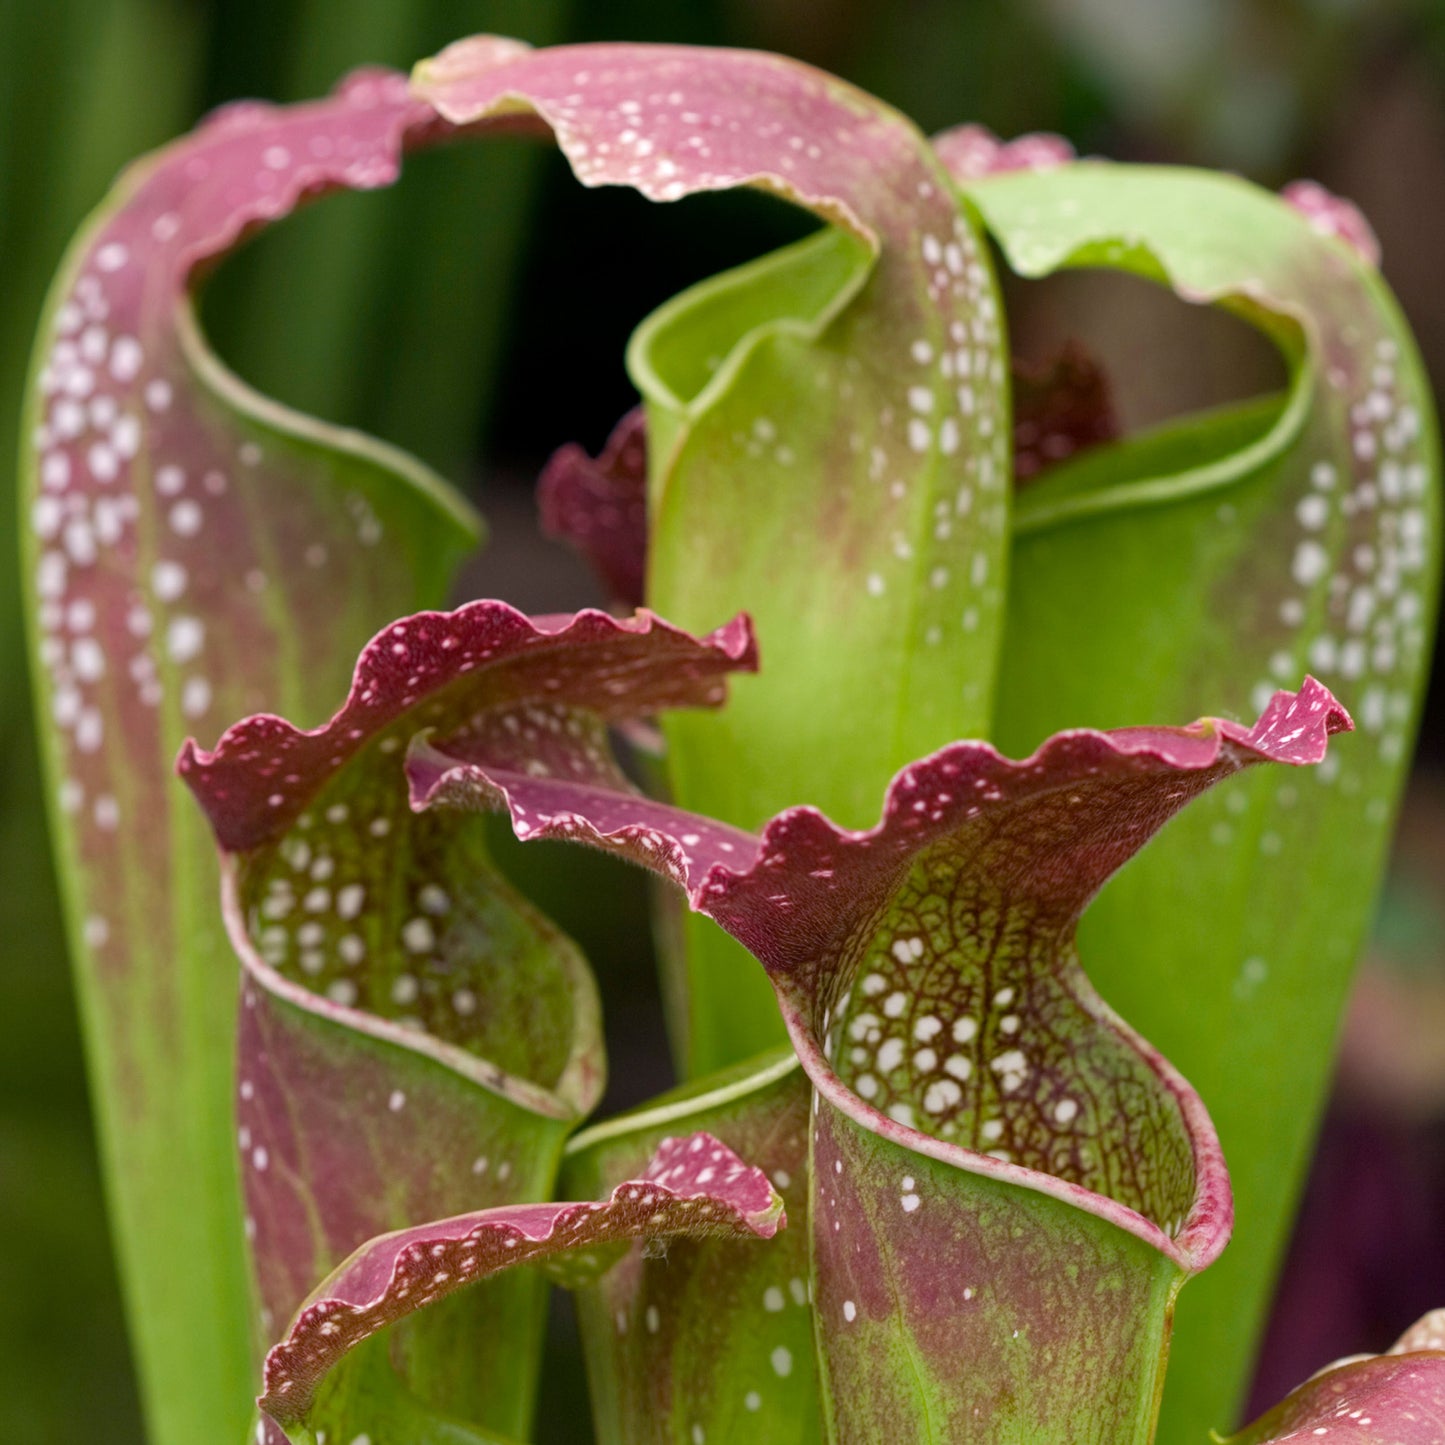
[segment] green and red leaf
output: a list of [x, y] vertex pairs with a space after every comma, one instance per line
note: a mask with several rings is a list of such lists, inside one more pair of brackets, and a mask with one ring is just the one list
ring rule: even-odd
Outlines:
[[[485, 41], [466, 41], [417, 68], [416, 89], [456, 124], [523, 114], [545, 122], [584, 185], [628, 185], [657, 201], [748, 185], [778, 195], [830, 224], [800, 244], [692, 289], [647, 320], [634, 338], [628, 361], [649, 417], [648, 604], [690, 628], [748, 607], [770, 660], [769, 674], [739, 688], [726, 716], [670, 723], [669, 781], [681, 803], [738, 825], [753, 826], [801, 793], [845, 819], [862, 818], [897, 767], [957, 736], [984, 731], [996, 659], [1007, 530], [1007, 385], [1000, 308], [987, 254], [945, 171], [921, 134], [897, 112], [843, 82], [776, 55], [639, 45], [560, 47], [495, 66]], [[686, 1004], [673, 1029], [686, 1070], [703, 1073], [780, 1041], [776, 1010], [748, 961], [707, 925], [691, 924], [685, 983], [668, 991]], [[867, 697], [868, 708], [818, 704]]]
[[[262, 1328], [289, 1317], [315, 1281], [368, 1237], [467, 1207], [550, 1197], [565, 1136], [597, 1101], [604, 1074], [596, 988], [577, 950], [511, 888], [490, 862], [480, 820], [414, 813], [408, 806], [404, 745], [418, 735], [485, 737], [527, 751], [526, 766], [540, 772], [566, 747], [601, 759], [607, 723], [669, 707], [718, 703], [725, 673], [754, 665], [752, 637], [743, 619], [700, 642], [646, 614], [622, 622], [596, 612], [533, 621], [500, 602], [473, 602], [451, 613], [425, 613], [389, 625], [361, 654], [348, 700], [328, 723], [308, 733], [269, 715], [234, 725], [211, 753], [187, 745], [179, 769], [205, 808], [223, 852], [227, 924], [247, 972], [240, 1035], [240, 1126], [249, 1226], [264, 1310]], [[498, 1431], [526, 1433], [536, 1356], [521, 1349], [542, 1325], [540, 1281], [524, 1276], [489, 1287], [505, 1296], [476, 1306], [476, 1324], [437, 1341], [415, 1368], [430, 1370], [447, 1354], [476, 1361], [452, 1410]]]
[[1326, 1438], [1341, 1445], [1436, 1445], [1445, 1435], [1445, 1310], [1437, 1310], [1419, 1320], [1385, 1355], [1346, 1358], [1320, 1371], [1279, 1405], [1230, 1440], [1225, 1445], [1309, 1445]]
[[375, 1333], [467, 1287], [517, 1266], [542, 1264], [593, 1275], [615, 1257], [616, 1247], [634, 1239], [665, 1240], [678, 1236], [770, 1239], [785, 1222], [782, 1202], [764, 1174], [703, 1132], [663, 1141], [643, 1174], [618, 1185], [606, 1200], [593, 1203], [522, 1204], [466, 1214], [400, 1230], [365, 1243], [317, 1287], [266, 1360], [262, 1407], [277, 1422], [291, 1427], [305, 1421], [320, 1381], [355, 1347]]
[[[1074, 926], [1093, 893], [1175, 812], [1216, 783], [1258, 761], [1314, 764], [1349, 720], [1325, 688], [1309, 681], [1299, 695], [1278, 693], [1254, 728], [1212, 719], [1192, 728], [1063, 733], [1017, 764], [982, 743], [957, 743], [906, 769], [890, 788], [881, 823], [865, 833], [844, 831], [813, 809], [791, 809], [756, 836], [617, 788], [592, 760], [528, 771], [518, 750], [475, 737], [413, 741], [408, 763], [414, 807], [506, 807], [521, 838], [570, 838], [617, 851], [683, 886], [693, 909], [711, 916], [764, 963], [820, 1105], [811, 1146], [813, 1265], [826, 1410], [836, 1429], [866, 1437], [929, 1419], [953, 1440], [988, 1439], [1024, 1423], [1062, 1438], [1149, 1439], [1175, 1293], [1184, 1279], [1216, 1258], [1230, 1232], [1230, 1194], [1217, 1139], [1201, 1103], [1175, 1070], [1101, 1001], [1077, 964]], [[957, 1360], [985, 1361], [960, 1381]], [[1053, 1359], [1057, 1375], [1029, 1363]]]
[[761, 1249], [749, 1241], [684, 1239], [664, 1250], [641, 1244], [578, 1295], [578, 1311], [586, 1353], [595, 1431], [602, 1445], [693, 1445], [697, 1439], [728, 1441], [761, 1431], [773, 1445], [819, 1445], [825, 1439], [817, 1376], [807, 1228], [810, 1085], [791, 1050], [685, 1087], [627, 1116], [596, 1126], [571, 1141], [563, 1178], [571, 1195], [599, 1195], [636, 1173], [668, 1132], [703, 1129], [766, 1173], [786, 1205], [789, 1229]]
[[120, 1255], [153, 1432], [169, 1444], [240, 1434], [251, 1366], [245, 1261], [232, 1145], [234, 969], [215, 905], [217, 881], [201, 821], [173, 784], [170, 765], [185, 734], [267, 705], [315, 717], [342, 686], [355, 648], [387, 618], [442, 599], [454, 563], [475, 540], [475, 521], [435, 478], [402, 454], [297, 416], [250, 392], [207, 351], [190, 299], [197, 279], [251, 233], [326, 190], [380, 186], [394, 177], [403, 148], [449, 131], [393, 74], [358, 75], [329, 100], [288, 108], [245, 104], [215, 114], [192, 135], [130, 168], [66, 255], [44, 316], [26, 413], [31, 439], [21, 466], [28, 507], [27, 591], [38, 659], [37, 690], [60, 861]]
[[[1283, 353], [1287, 391], [1094, 448], [1031, 482], [1016, 498], [1012, 587], [994, 740], [1021, 752], [1063, 725], [1114, 726], [1141, 716], [1189, 715], [1207, 706], [1247, 717], [1284, 681], [1312, 671], [1334, 690], [1360, 723], [1361, 739], [1302, 783], [1259, 773], [1207, 799], [1098, 900], [1081, 932], [1104, 994], [1183, 1069], [1209, 1104], [1229, 1156], [1242, 1224], [1228, 1257], [1181, 1305], [1178, 1344], [1161, 1423], [1161, 1445], [1184, 1445], [1237, 1410], [1324, 1096], [1350, 975], [1371, 915], [1422, 696], [1440, 572], [1439, 456], [1430, 390], [1408, 330], [1378, 273], [1363, 257], [1358, 213], [1321, 193], [1291, 191], [1293, 205], [1233, 177], [1165, 168], [1083, 162], [964, 181], [1010, 267], [1026, 278], [1074, 267], [1124, 270], [1169, 287], [1186, 303], [1219, 305], [1261, 330]], [[1179, 919], [1209, 913], [1209, 929], [1180, 928]]]

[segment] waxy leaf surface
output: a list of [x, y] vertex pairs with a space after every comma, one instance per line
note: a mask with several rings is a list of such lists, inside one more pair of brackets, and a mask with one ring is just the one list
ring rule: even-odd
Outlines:
[[579, 756], [542, 774], [484, 738], [413, 744], [409, 765], [414, 806], [507, 807], [519, 836], [573, 838], [617, 851], [668, 877], [763, 962], [819, 1100], [810, 1163], [814, 1285], [827, 1417], [839, 1439], [884, 1441], [912, 1432], [953, 1441], [1023, 1437], [1147, 1441], [1151, 1435], [1174, 1296], [1185, 1278], [1214, 1260], [1228, 1237], [1232, 1205], [1218, 1142], [1201, 1103], [1176, 1072], [1098, 998], [1076, 961], [1072, 931], [1089, 898], [1183, 804], [1252, 762], [1318, 763], [1330, 734], [1351, 725], [1328, 691], [1311, 680], [1299, 694], [1278, 693], [1253, 729], [1215, 719], [1189, 728], [1063, 733], [1017, 764], [982, 743], [957, 743], [905, 769], [891, 787], [878, 826], [849, 833], [808, 807], [781, 814], [758, 836], [614, 788], [601, 768]]
[[[768, 674], [739, 688], [726, 716], [673, 722], [668, 766], [674, 794], [687, 806], [750, 827], [801, 793], [845, 820], [861, 820], [898, 766], [958, 735], [982, 732], [990, 709], [1007, 527], [1007, 427], [1004, 347], [995, 281], [971, 220], [929, 144], [904, 117], [851, 86], [791, 60], [747, 52], [633, 45], [559, 47], [496, 65], [487, 40], [462, 42], [417, 69], [417, 89], [455, 123], [526, 112], [544, 120], [584, 185], [627, 185], [658, 201], [747, 185], [779, 195], [831, 224], [805, 242], [697, 287], [653, 315], [635, 336], [628, 361], [649, 415], [649, 605], [689, 627], [749, 608], [770, 661]], [[701, 921], [690, 923], [686, 984], [668, 991], [684, 1003], [672, 1027], [686, 1071], [703, 1073], [778, 1042], [780, 1025], [765, 986], [738, 951]]]
[[[467, 1207], [550, 1197], [564, 1137], [600, 1095], [603, 1067], [595, 985], [577, 951], [511, 889], [489, 861], [480, 820], [411, 811], [403, 750], [417, 735], [494, 737], [528, 750], [528, 766], [545, 772], [548, 747], [564, 739], [584, 757], [601, 757], [606, 724], [614, 718], [721, 700], [723, 673], [752, 664], [752, 638], [742, 621], [700, 642], [644, 614], [623, 622], [597, 612], [532, 621], [501, 602], [476, 602], [449, 613], [424, 613], [389, 625], [363, 651], [347, 702], [325, 726], [306, 733], [273, 716], [252, 717], [229, 730], [210, 754], [188, 745], [179, 768], [203, 804], [226, 856], [225, 897], [232, 940], [248, 971], [240, 1037], [240, 1118], [249, 1223], [267, 1328], [290, 1317], [311, 1286], [368, 1237]], [[398, 1363], [412, 1389], [459, 1415], [517, 1435], [528, 1429], [536, 1356], [543, 1298], [540, 1280], [511, 1277], [469, 1303], [472, 1327], [453, 1317]], [[449, 1358], [469, 1363], [422, 1390]]]
[[1431, 399], [1413, 343], [1378, 273], [1340, 238], [1350, 208], [1316, 204], [1308, 214], [1234, 177], [1089, 162], [978, 179], [967, 186], [1014, 271], [1032, 278], [1066, 267], [1123, 269], [1169, 286], [1186, 302], [1219, 304], [1264, 331], [1282, 350], [1289, 372], [1287, 392], [1088, 451], [1020, 492], [999, 710], [991, 736], [1006, 750], [1024, 750], [1063, 724], [1104, 725], [1213, 707], [1248, 716], [1278, 684], [1311, 671], [1334, 689], [1359, 722], [1362, 737], [1303, 781], [1260, 773], [1209, 798], [1103, 895], [1081, 933], [1102, 992], [1192, 1079], [1220, 1127], [1238, 1203], [1240, 1230], [1221, 1267], [1184, 1299], [1160, 1435], [1166, 1445], [1184, 1445], [1237, 1409], [1318, 1117], [1348, 982], [1371, 911], [1411, 745], [1432, 630], [1439, 565], [1439, 458]]
[[37, 690], [60, 863], [119, 1251], [153, 1439], [171, 1445], [241, 1434], [251, 1378], [248, 1293], [233, 1140], [235, 971], [216, 908], [217, 878], [203, 823], [170, 774], [182, 737], [266, 705], [317, 717], [345, 683], [347, 659], [383, 620], [442, 598], [453, 564], [474, 540], [475, 524], [434, 478], [401, 454], [301, 418], [249, 392], [205, 349], [188, 294], [199, 271], [225, 256], [246, 234], [326, 189], [375, 187], [393, 178], [403, 146], [446, 130], [391, 74], [358, 76], [330, 100], [291, 108], [243, 105], [216, 114], [192, 136], [131, 167], [66, 255], [45, 313], [26, 410], [27, 592], [38, 657]]
[[365, 1243], [314, 1291], [283, 1339], [267, 1354], [262, 1408], [284, 1426], [305, 1422], [318, 1384], [355, 1346], [385, 1327], [468, 1286], [516, 1266], [543, 1263], [567, 1267], [585, 1276], [610, 1264], [617, 1246], [637, 1238], [663, 1240], [680, 1235], [724, 1235], [769, 1239], [785, 1223], [782, 1202], [761, 1170], [749, 1166], [707, 1133], [664, 1140], [643, 1174], [619, 1184], [605, 1201], [593, 1203], [536, 1203], [470, 1213], [394, 1232]]
[[1229, 1441], [1226, 1445], [1308, 1445], [1327, 1439], [1339, 1445], [1435, 1445], [1445, 1437], [1445, 1310], [1437, 1310], [1418, 1321], [1385, 1355], [1352, 1357], [1322, 1369], [1278, 1406]]
[[727, 1239], [684, 1239], [663, 1250], [642, 1243], [578, 1295], [578, 1311], [587, 1358], [594, 1426], [600, 1445], [694, 1445], [697, 1439], [727, 1441], [757, 1436], [777, 1445], [819, 1445], [824, 1437], [815, 1356], [807, 1226], [809, 1083], [792, 1050], [691, 1085], [634, 1113], [592, 1128], [569, 1144], [563, 1178], [569, 1195], [600, 1195], [637, 1172], [667, 1133], [703, 1129], [767, 1174], [786, 1206], [789, 1228], [766, 1245]]

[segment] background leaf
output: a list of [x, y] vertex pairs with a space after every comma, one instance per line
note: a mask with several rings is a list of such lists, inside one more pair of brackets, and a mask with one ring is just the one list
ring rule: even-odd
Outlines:
[[[296, 111], [237, 110], [132, 171], [70, 250], [44, 315], [26, 414], [27, 580], [51, 807], [122, 1264], [155, 1440], [186, 1441], [245, 1428], [251, 1364], [241, 1219], [232, 1138], [235, 963], [216, 914], [217, 875], [204, 850], [202, 824], [171, 778], [171, 762], [184, 734], [269, 701], [310, 717], [345, 683], [335, 666], [379, 621], [439, 592], [475, 532], [466, 512], [429, 473], [394, 451], [312, 424], [246, 391], [204, 348], [185, 291], [193, 266], [233, 246], [240, 228], [280, 214], [318, 185], [380, 184], [394, 174], [401, 138], [424, 117], [393, 82], [373, 78], [339, 99]], [[308, 143], [346, 136], [353, 148], [343, 165], [320, 163]]]
[[1208, 705], [1244, 715], [1278, 684], [1314, 671], [1335, 689], [1362, 729], [1312, 778], [1254, 776], [1205, 801], [1107, 889], [1080, 930], [1100, 991], [1192, 1079], [1218, 1124], [1235, 1186], [1239, 1226], [1225, 1260], [1183, 1299], [1159, 1438], [1177, 1445], [1229, 1420], [1239, 1404], [1320, 1111], [1350, 976], [1373, 906], [1424, 685], [1439, 565], [1439, 465], [1432, 405], [1411, 339], [1377, 273], [1282, 202], [1230, 176], [1084, 162], [1045, 173], [1003, 175], [968, 185], [1014, 271], [1035, 278], [1065, 267], [1121, 268], [1171, 286], [1187, 301], [1224, 304], [1273, 338], [1291, 366], [1288, 395], [1097, 449], [1032, 484], [1019, 500], [1004, 668], [994, 737], [1016, 752], [1065, 723], [1101, 726]]

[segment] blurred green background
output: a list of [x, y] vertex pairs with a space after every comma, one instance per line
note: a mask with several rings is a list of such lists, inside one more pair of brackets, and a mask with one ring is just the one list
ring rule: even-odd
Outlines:
[[[1306, 174], [1359, 201], [1382, 238], [1385, 264], [1436, 378], [1445, 378], [1445, 291], [1438, 274], [1445, 227], [1445, 5], [1433, 0], [619, 0], [0, 0], [0, 488], [13, 518], [15, 426], [35, 316], [65, 242], [126, 160], [187, 129], [211, 106], [246, 95], [285, 100], [316, 94], [361, 62], [405, 66], [461, 35], [487, 29], [533, 40], [664, 40], [780, 49], [842, 74], [896, 104], [930, 130], [971, 118], [1002, 132], [1061, 130], [1085, 153], [1236, 169], [1272, 187]], [[571, 557], [534, 536], [529, 485], [545, 455], [570, 438], [594, 448], [633, 399], [620, 362], [627, 334], [646, 310], [692, 281], [793, 237], [799, 223], [781, 207], [753, 196], [652, 208], [628, 193], [583, 194], [554, 155], [512, 142], [419, 156], [395, 191], [336, 198], [266, 235], [215, 278], [203, 311], [219, 350], [249, 381], [303, 409], [372, 431], [416, 451], [475, 495], [493, 523], [493, 544], [463, 587], [548, 611], [598, 600]], [[0, 1440], [6, 1445], [128, 1444], [141, 1438], [89, 1129], [86, 1091], [43, 829], [19, 627], [14, 535], [0, 550], [0, 1364]], [[1380, 1346], [1445, 1293], [1445, 695], [1438, 670], [1395, 868], [1345, 1041], [1340, 1080], [1262, 1365], [1261, 1397], [1273, 1398], [1333, 1355]], [[1252, 337], [1131, 284], [1071, 280], [1015, 290], [1011, 317], [1023, 353], [1075, 332], [1109, 363], [1129, 426], [1271, 383]], [[649, 957], [643, 884], [546, 846], [507, 860], [592, 956], [603, 986], [614, 1058], [638, 1060], [615, 1079], [608, 1106], [625, 1105], [667, 1086], [669, 1074]], [[564, 1312], [554, 1329], [557, 1381], [542, 1404], [541, 1442], [582, 1441], [579, 1364]]]

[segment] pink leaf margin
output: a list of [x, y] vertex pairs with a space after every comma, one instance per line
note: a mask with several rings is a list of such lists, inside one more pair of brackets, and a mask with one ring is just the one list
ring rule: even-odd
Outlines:
[[[242, 854], [280, 839], [331, 777], [374, 743], [377, 735], [414, 712], [416, 733], [424, 732], [442, 694], [472, 679], [480, 709], [545, 700], [554, 691], [571, 706], [621, 725], [670, 707], [717, 706], [725, 697], [724, 674], [757, 669], [757, 640], [745, 613], [700, 639], [645, 610], [623, 619], [592, 609], [569, 615], [529, 617], [504, 602], [482, 599], [449, 612], [424, 612], [399, 620], [375, 635], [358, 658], [348, 699], [326, 724], [305, 731], [270, 713], [253, 716], [230, 726], [212, 751], [187, 740], [176, 769], [198, 798], [222, 849], [221, 904], [228, 935], [248, 976], [269, 992], [302, 1010], [409, 1050], [421, 1050], [465, 1078], [549, 1118], [572, 1112], [556, 1095], [447, 1041], [322, 995], [285, 976], [262, 958], [251, 937], [237, 871]], [[631, 664], [610, 676], [596, 676], [599, 656], [611, 651]], [[496, 673], [497, 684], [488, 694], [487, 673]]]
[[1331, 192], [1318, 182], [1302, 179], [1287, 184], [1280, 193], [1283, 200], [1302, 215], [1318, 233], [1338, 239], [1350, 248], [1369, 266], [1378, 268], [1382, 259], [1382, 249], [1377, 235], [1362, 211], [1352, 202]]
[[[559, 678], [570, 654], [591, 652], [632, 639], [649, 639], [652, 653], [671, 645], [678, 652], [667, 667], [647, 667], [632, 686], [605, 683], [584, 700], [567, 693], [569, 703], [593, 710], [607, 722], [628, 720], [668, 707], [719, 705], [725, 694], [717, 673], [757, 670], [757, 648], [750, 621], [744, 614], [699, 639], [645, 610], [622, 620], [590, 608], [575, 614], [529, 617], [501, 601], [481, 600], [448, 612], [423, 612], [391, 624], [368, 643], [358, 661], [348, 699], [327, 724], [305, 731], [272, 714], [261, 714], [234, 724], [210, 751], [189, 740], [182, 749], [176, 768], [201, 801], [223, 850], [237, 854], [279, 837], [306, 807], [316, 788], [353, 758], [381, 731], [424, 703], [426, 697], [483, 668], [502, 669], [547, 653], [556, 658]], [[543, 698], [553, 689], [545, 679], [537, 691]]]
[[710, 1235], [769, 1240], [786, 1224], [783, 1202], [763, 1171], [747, 1165], [710, 1134], [664, 1139], [641, 1177], [618, 1184], [606, 1201], [518, 1205], [465, 1214], [377, 1237], [357, 1250], [316, 1291], [266, 1358], [260, 1408], [285, 1427], [303, 1422], [322, 1379], [354, 1345], [410, 1313], [505, 1268], [641, 1237]]
[[949, 128], [933, 138], [934, 148], [952, 175], [962, 181], [978, 179], [990, 175], [1019, 170], [1049, 170], [1071, 162], [1077, 158], [1072, 144], [1062, 136], [1048, 132], [1029, 133], [1010, 140], [1003, 140], [984, 125], [970, 123]]

